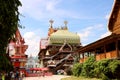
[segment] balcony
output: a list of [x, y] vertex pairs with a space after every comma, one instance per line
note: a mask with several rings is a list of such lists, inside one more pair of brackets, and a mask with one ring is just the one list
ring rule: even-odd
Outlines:
[[110, 51], [110, 52], [103, 53], [96, 55], [96, 61], [101, 60], [106, 58], [107, 59], [112, 59], [120, 57], [117, 55], [117, 51], [115, 49], [114, 51]]
[[118, 56], [117, 55], [117, 51], [115, 50], [116, 51], [111, 51], [106, 53], [106, 58], [108, 59], [117, 58]]
[[102, 53], [103, 54], [97, 54], [96, 57], [96, 61], [98, 61], [106, 58], [106, 54]]

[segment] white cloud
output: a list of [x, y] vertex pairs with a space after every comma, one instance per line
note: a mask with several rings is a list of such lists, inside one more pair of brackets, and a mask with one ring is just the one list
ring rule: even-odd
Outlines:
[[25, 38], [25, 42], [27, 43], [24, 43], [28, 45], [28, 48], [26, 52], [27, 55], [31, 55], [32, 53], [33, 56], [37, 56], [38, 52], [39, 52], [39, 48], [40, 36], [38, 36], [33, 32], [27, 32], [22, 36]]
[[102, 34], [100, 38], [103, 38], [108, 36], [111, 35], [111, 32], [107, 31], [109, 32], [107, 32], [103, 34]]
[[22, 7], [19, 8], [19, 10], [24, 16], [28, 15], [33, 18], [39, 20], [43, 19], [44, 17], [44, 19], [47, 18], [57, 18], [64, 17], [75, 18], [79, 18], [77, 15], [77, 14], [72, 11], [66, 10], [64, 8], [60, 8], [60, 6], [58, 9], [57, 5], [61, 5], [61, 2], [64, 0], [33, 0], [35, 1], [31, 0], [20, 0], [22, 4]]
[[35, 36], [36, 35], [32, 32], [26, 32], [24, 35], [25, 38], [28, 39], [32, 39], [34, 35]]
[[98, 31], [99, 31], [105, 28], [103, 26], [102, 24], [98, 24], [96, 25], [90, 26], [86, 28], [82, 29], [84, 30], [79, 31], [79, 33], [77, 33], [81, 36], [80, 37], [83, 41], [88, 40], [88, 37], [94, 35], [98, 29]]
[[78, 34], [82, 40], [86, 40], [86, 39], [91, 33], [91, 31], [92, 27], [89, 27], [83, 30], [79, 33]]
[[[104, 28], [105, 27], [101, 24], [97, 24], [97, 25], [90, 26], [83, 29], [77, 32], [80, 32], [78, 34], [80, 37], [82, 45], [87, 45], [85, 44], [91, 43], [90, 40], [92, 37], [92, 42], [95, 41], [95, 38], [93, 37], [97, 36], [96, 32], [99, 32], [103, 30]], [[94, 38], [94, 39], [93, 40], [93, 38]]]

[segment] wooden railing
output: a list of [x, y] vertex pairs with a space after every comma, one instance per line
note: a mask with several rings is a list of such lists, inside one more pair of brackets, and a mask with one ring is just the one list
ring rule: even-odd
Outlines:
[[103, 53], [101, 54], [96, 55], [96, 61], [101, 60], [106, 58], [106, 54]]
[[[112, 51], [105, 53], [97, 54], [96, 57], [96, 61], [102, 60], [103, 59], [107, 59], [105, 58], [109, 59], [118, 58], [120, 56], [117, 55], [117, 51], [115, 50], [113, 51]], [[82, 58], [78, 61], [81, 63], [86, 62], [84, 61], [88, 58], [86, 57], [84, 58]], [[118, 51], [119, 53], [120, 55], [120, 51]]]
[[107, 60], [108, 59], [115, 58], [119, 57], [117, 55], [117, 51], [110, 51], [112, 52], [107, 52], [106, 55]]
[[81, 58], [79, 62], [81, 63], [85, 62], [88, 58], [89, 57], [84, 57], [86, 58]]
[[117, 58], [118, 56], [117, 55], [117, 51], [115, 50], [113, 51], [111, 51], [109, 52], [96, 55], [96, 61], [101, 60], [107, 58], [108, 59]]
[[55, 61], [55, 63], [51, 65], [50, 63], [48, 66], [48, 67], [52, 66], [50, 67], [55, 67], [59, 64], [63, 62], [64, 60], [68, 60], [68, 58], [72, 55], [70, 54], [69, 53], [66, 57], [60, 60]]

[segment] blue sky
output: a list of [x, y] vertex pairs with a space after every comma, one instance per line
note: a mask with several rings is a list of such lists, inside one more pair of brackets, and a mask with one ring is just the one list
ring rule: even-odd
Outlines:
[[53, 26], [56, 27], [64, 26], [64, 21], [67, 20], [68, 22], [68, 27], [71, 32], [79, 34], [82, 45], [86, 45], [104, 37], [110, 34], [110, 33], [108, 30], [107, 26], [113, 3], [114, 0], [20, 0], [22, 4], [22, 7], [19, 7], [19, 9], [20, 13], [24, 16], [20, 16], [20, 23], [25, 27], [24, 29], [20, 29], [21, 34], [25, 39], [26, 44], [29, 46], [26, 52], [26, 54], [35, 56], [37, 55], [39, 51], [40, 39], [43, 38], [47, 37], [47, 34], [49, 26], [49, 20], [52, 19], [54, 20]]

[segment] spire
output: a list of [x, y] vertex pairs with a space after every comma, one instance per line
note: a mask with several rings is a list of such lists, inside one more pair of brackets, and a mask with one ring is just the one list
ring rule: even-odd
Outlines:
[[64, 21], [66, 31], [68, 29], [67, 26], [68, 22], [66, 21]]
[[53, 26], [53, 22], [55, 22], [51, 19], [52, 20], [49, 20], [50, 25], [48, 33], [48, 35], [49, 37], [51, 33], [52, 34], [54, 31]]
[[46, 55], [50, 55], [48, 50], [47, 49]]
[[50, 22], [50, 27], [51, 29], [53, 25], [52, 25], [54, 21], [52, 19], [48, 21]]

